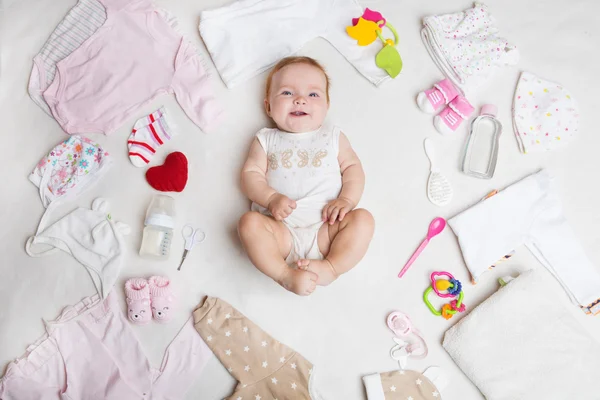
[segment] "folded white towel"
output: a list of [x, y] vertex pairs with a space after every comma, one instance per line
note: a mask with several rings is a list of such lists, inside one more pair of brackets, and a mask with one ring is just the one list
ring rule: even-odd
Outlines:
[[494, 294], [446, 332], [442, 345], [460, 368], [488, 400], [560, 400], [575, 399], [588, 400], [600, 398], [598, 387], [600, 380], [600, 345], [565, 309], [558, 298], [549, 287], [550, 280], [544, 270], [527, 271]]

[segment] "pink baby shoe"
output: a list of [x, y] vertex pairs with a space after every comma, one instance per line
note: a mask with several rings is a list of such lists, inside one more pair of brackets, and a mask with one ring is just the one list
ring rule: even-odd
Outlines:
[[438, 111], [445, 105], [452, 101], [459, 93], [458, 91], [448, 78], [441, 81], [433, 85], [433, 88], [420, 92], [417, 97], [417, 104], [422, 111], [430, 114], [434, 114]]
[[152, 315], [157, 322], [163, 323], [168, 322], [171, 318], [172, 309], [175, 299], [171, 291], [170, 281], [168, 278], [160, 276], [153, 276], [148, 279], [149, 284], [152, 309]]
[[128, 317], [131, 322], [135, 324], [142, 325], [147, 323], [151, 320], [150, 295], [150, 290], [148, 282], [142, 278], [133, 278], [126, 281], [125, 285], [126, 299], [128, 310]]
[[466, 120], [473, 113], [474, 108], [463, 95], [458, 95], [449, 103], [447, 107], [442, 110], [439, 114], [434, 117], [434, 125], [438, 132], [445, 135], [454, 133], [463, 120]]

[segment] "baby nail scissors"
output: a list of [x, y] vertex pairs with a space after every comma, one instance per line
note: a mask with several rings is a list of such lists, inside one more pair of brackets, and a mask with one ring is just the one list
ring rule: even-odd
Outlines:
[[185, 240], [184, 252], [179, 266], [176, 270], [180, 270], [182, 265], [186, 258], [188, 254], [196, 244], [203, 242], [206, 238], [206, 234], [198, 229], [193, 228], [191, 224], [186, 224], [182, 230], [182, 235]]

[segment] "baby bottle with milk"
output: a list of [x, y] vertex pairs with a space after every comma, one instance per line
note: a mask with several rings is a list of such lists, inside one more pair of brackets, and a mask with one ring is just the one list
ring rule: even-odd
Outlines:
[[169, 257], [171, 242], [173, 234], [175, 212], [174, 211], [174, 199], [169, 196], [160, 194], [154, 196], [147, 210], [145, 221], [145, 226], [139, 254], [142, 256], [161, 259], [166, 259]]

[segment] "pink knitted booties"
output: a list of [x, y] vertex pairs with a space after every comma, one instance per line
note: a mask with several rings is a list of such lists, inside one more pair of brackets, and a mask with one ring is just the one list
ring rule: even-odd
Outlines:
[[150, 289], [150, 293], [152, 313], [153, 317], [157, 322], [162, 323], [168, 322], [171, 318], [172, 309], [175, 301], [175, 299], [171, 291], [170, 281], [168, 278], [160, 276], [153, 276], [148, 279]]
[[126, 281], [125, 285], [126, 299], [128, 310], [128, 318], [133, 324], [143, 325], [147, 323], [151, 320], [150, 297], [150, 291], [148, 283], [144, 278], [133, 278]]

